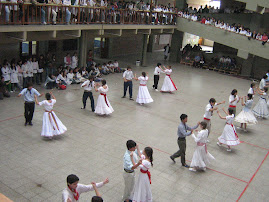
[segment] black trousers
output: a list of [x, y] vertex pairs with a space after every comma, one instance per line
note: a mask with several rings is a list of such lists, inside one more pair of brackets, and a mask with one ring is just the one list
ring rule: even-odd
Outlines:
[[184, 138], [185, 139], [181, 138], [178, 138], [177, 142], [179, 147], [179, 150], [175, 153], [172, 155], [172, 159], [173, 158], [181, 157], [181, 161], [182, 165], [183, 165], [187, 164], [185, 163], [185, 159], [186, 143], [186, 139]]
[[126, 81], [128, 82], [124, 82], [124, 96], [126, 96], [127, 89], [129, 86], [129, 95], [131, 99], [132, 97], [132, 88], [133, 86], [132, 81]]
[[84, 92], [82, 99], [84, 109], [86, 106], [86, 102], [88, 98], [89, 97], [90, 97], [91, 103], [91, 108], [94, 113], [95, 109], [94, 104], [94, 99], [92, 93], [93, 92], [90, 92], [84, 91]]
[[26, 123], [30, 123], [32, 121], [35, 107], [35, 103], [33, 102], [25, 102], [25, 106], [23, 107], [25, 107], [25, 111], [24, 115], [25, 117]]
[[153, 88], [156, 89], [158, 88], [159, 76], [160, 75], [154, 75], [154, 83]]

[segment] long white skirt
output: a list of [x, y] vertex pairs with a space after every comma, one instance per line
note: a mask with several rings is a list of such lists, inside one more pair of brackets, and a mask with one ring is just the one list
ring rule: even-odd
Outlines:
[[219, 137], [218, 138], [219, 142], [226, 145], [231, 146], [239, 145], [240, 144], [240, 140], [238, 138], [235, 133], [235, 129], [234, 126], [227, 124], [226, 124], [223, 131], [222, 135]]
[[216, 159], [207, 151], [206, 153], [205, 146], [197, 146], [195, 151], [194, 152], [190, 166], [191, 167], [195, 167], [199, 169], [207, 168], [205, 167], [211, 162], [209, 161]]
[[249, 109], [249, 111], [245, 111], [243, 110], [235, 117], [235, 121], [241, 123], [245, 123], [249, 125], [254, 124], [258, 123], [257, 122], [257, 120], [253, 114]]
[[51, 113], [49, 112], [44, 112], [43, 117], [43, 125], [42, 127], [41, 136], [50, 137], [52, 137], [56, 135], [60, 135], [66, 132], [67, 130], [66, 126], [64, 125], [63, 124], [53, 111]]
[[254, 108], [253, 108], [252, 112], [253, 112], [255, 116], [263, 118], [265, 118], [269, 117], [269, 114], [267, 104], [265, 99], [261, 98], [260, 98], [258, 102]]
[[147, 86], [139, 86], [138, 94], [137, 97], [136, 102], [139, 103], [149, 103], [153, 102], [153, 100], [149, 93]]
[[149, 178], [147, 174], [140, 171], [139, 172], [138, 180], [136, 181], [134, 189], [132, 195], [131, 193], [131, 198], [133, 202], [152, 202], [152, 194], [150, 186]]
[[172, 79], [170, 79], [170, 77], [166, 75], [164, 79], [163, 85], [162, 86], [161, 91], [165, 92], [169, 92], [176, 91], [177, 89], [175, 85], [172, 81]]
[[98, 98], [97, 103], [95, 110], [95, 113], [99, 115], [103, 115], [107, 114], [105, 115], [111, 114], [114, 110], [110, 104], [109, 100], [108, 99], [107, 97], [107, 103], [106, 103], [104, 95], [102, 95], [100, 94]]

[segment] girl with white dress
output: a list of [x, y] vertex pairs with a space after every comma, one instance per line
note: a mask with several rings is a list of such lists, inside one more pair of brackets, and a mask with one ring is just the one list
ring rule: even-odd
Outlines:
[[3, 65], [2, 69], [1, 67], [2, 75], [4, 78], [4, 80], [7, 85], [7, 89], [10, 93], [11, 89], [11, 85], [10, 76], [10, 65], [6, 59], [5, 58]]
[[252, 95], [252, 100], [254, 98], [255, 92], [254, 87], [255, 89], [255, 83], [251, 83], [250, 87], [248, 91], [249, 92], [247, 93]]
[[240, 101], [240, 97], [238, 97], [237, 92], [237, 90], [235, 89], [233, 89], [229, 97], [229, 109], [232, 109], [233, 111], [234, 116], [236, 113], [236, 104]]
[[226, 117], [222, 117], [219, 112], [218, 110], [217, 112], [218, 114], [221, 119], [225, 119], [226, 120], [226, 124], [225, 126], [222, 134], [218, 139], [217, 145], [220, 146], [223, 144], [227, 145], [228, 146], [227, 151], [229, 151], [230, 153], [231, 149], [230, 146], [235, 146], [240, 144], [240, 141], [236, 132], [235, 128], [233, 124], [234, 117], [233, 110], [229, 108], [227, 113], [223, 108], [223, 110], [227, 115]]
[[242, 98], [242, 106], [244, 106], [243, 110], [235, 117], [235, 121], [241, 123], [241, 127], [239, 128], [243, 129], [243, 124], [244, 126], [244, 131], [247, 132], [246, 128], [247, 126], [247, 124], [256, 124], [257, 122], [257, 121], [251, 110], [251, 107], [253, 103], [252, 94], [248, 94], [248, 99], [247, 101], [245, 96], [245, 103]]
[[100, 94], [98, 98], [97, 103], [95, 110], [95, 113], [99, 115], [106, 115], [110, 114], [114, 111], [107, 97], [108, 87], [106, 84], [106, 80], [102, 80], [102, 86], [100, 86], [97, 90], [97, 85], [95, 86], [95, 90], [96, 92], [100, 92]]
[[[42, 128], [41, 135], [42, 136], [52, 139], [53, 136], [60, 135], [66, 132], [67, 130], [67, 129], [59, 119], [56, 115], [53, 110], [53, 107], [56, 102], [56, 99], [54, 95], [53, 96], [52, 92], [46, 94], [45, 96], [47, 100], [43, 100], [42, 102], [38, 102], [36, 94], [35, 97], [35, 101], [37, 105], [41, 106], [43, 105], [45, 111], [43, 115], [43, 124]], [[53, 99], [50, 98], [52, 97]]]
[[254, 107], [252, 111], [254, 114], [256, 116], [260, 118], [265, 118], [269, 117], [269, 114], [267, 104], [269, 104], [269, 103], [266, 103], [266, 102], [268, 87], [264, 87], [264, 90], [259, 90], [261, 89], [257, 88], [257, 92], [260, 96], [261, 95], [259, 100], [255, 107]]
[[164, 65], [163, 67], [164, 69], [161, 68], [163, 73], [167, 74], [166, 75], [164, 79], [164, 81], [160, 92], [168, 92], [170, 93], [177, 90], [177, 88], [172, 79], [171, 80], [171, 75], [172, 71], [171, 66], [168, 66], [167, 69]]
[[148, 73], [147, 76], [145, 72], [142, 72], [142, 76], [141, 76], [137, 78], [135, 74], [135, 80], [139, 80], [140, 82], [140, 84], [137, 97], [136, 102], [140, 104], [141, 105], [148, 103], [154, 102], [153, 101], [153, 100], [150, 95], [146, 84], [147, 84], [148, 78]]
[[75, 52], [72, 57], [71, 60], [71, 68], [73, 69], [77, 68], [78, 64], [78, 57], [76, 52]]
[[203, 121], [200, 124], [201, 131], [199, 131], [196, 137], [193, 133], [192, 136], [197, 144], [196, 150], [194, 152], [190, 166], [189, 170], [191, 171], [204, 170], [205, 172], [207, 164], [211, 163], [210, 162], [210, 160], [214, 160], [215, 159], [207, 150], [207, 145], [206, 145], [208, 137], [208, 130], [206, 129], [207, 125], [207, 123]]
[[151, 182], [151, 175], [149, 171], [150, 167], [154, 165], [152, 164], [153, 160], [153, 151], [151, 147], [145, 147], [143, 151], [141, 156], [141, 160], [136, 164], [135, 163], [134, 158], [132, 154], [130, 154], [132, 163], [134, 165], [132, 169], [136, 169], [138, 166], [140, 169], [139, 175], [134, 187], [133, 193], [131, 194], [131, 198], [133, 202], [152, 202], [152, 194], [150, 186]]
[[11, 85], [12, 91], [15, 91], [15, 87], [19, 89], [20, 89], [20, 87], [18, 83], [19, 83], [18, 76], [18, 70], [16, 66], [15, 61], [12, 61], [10, 70], [11, 74]]

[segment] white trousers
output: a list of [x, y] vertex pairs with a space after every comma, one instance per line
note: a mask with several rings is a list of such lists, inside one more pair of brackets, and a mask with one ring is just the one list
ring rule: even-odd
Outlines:
[[126, 173], [128, 172], [122, 171], [124, 172], [123, 175], [125, 186], [124, 192], [123, 196], [122, 201], [129, 199], [130, 199], [131, 194], [133, 190], [135, 183], [135, 172], [131, 173]]

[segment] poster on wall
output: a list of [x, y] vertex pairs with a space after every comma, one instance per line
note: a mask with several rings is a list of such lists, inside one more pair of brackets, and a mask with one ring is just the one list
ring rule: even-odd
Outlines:
[[160, 35], [159, 44], [160, 45], [169, 44], [171, 39], [171, 35], [167, 34], [163, 35]]

